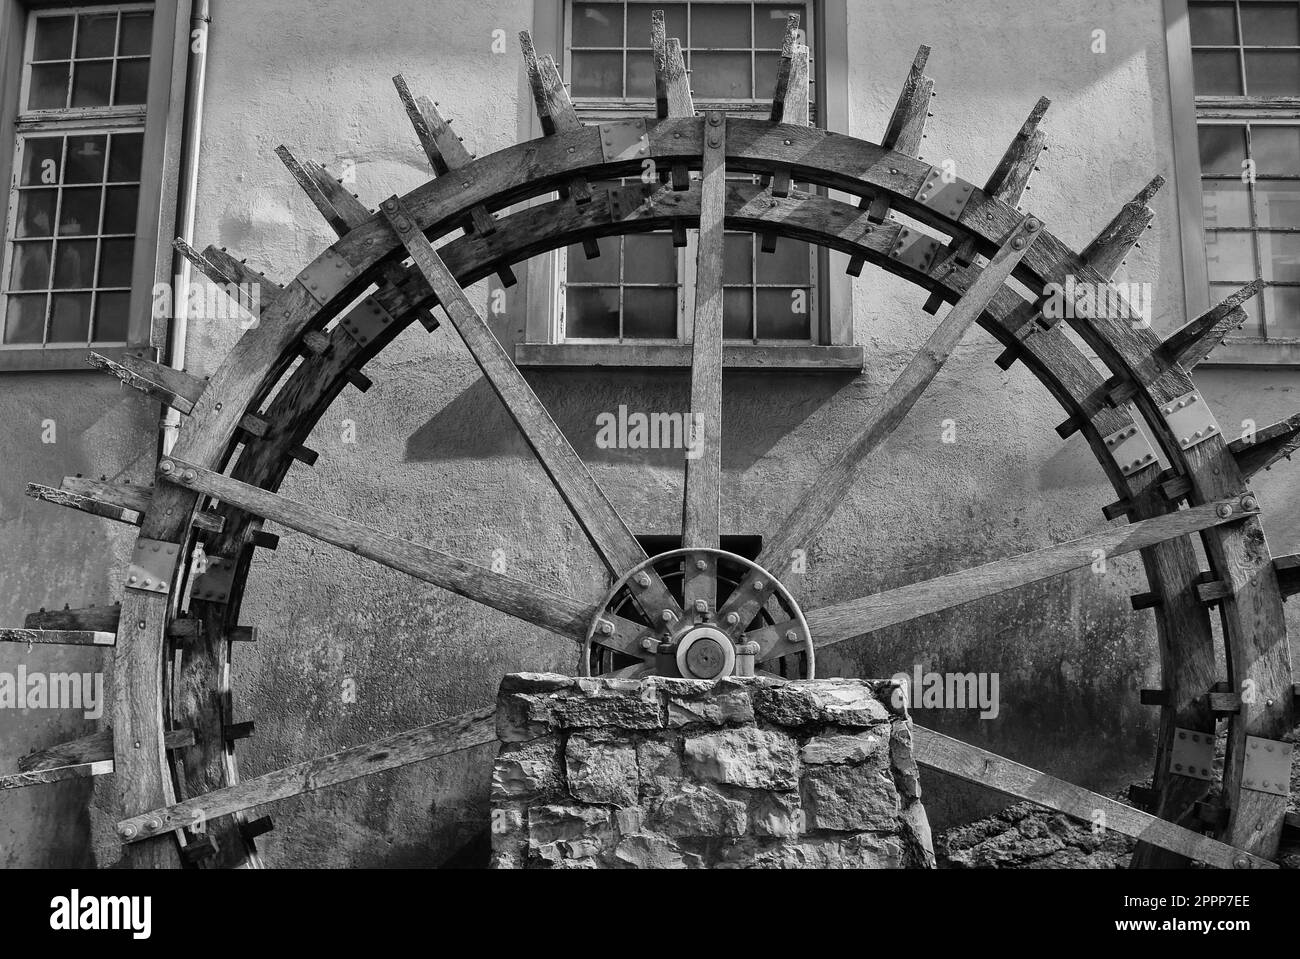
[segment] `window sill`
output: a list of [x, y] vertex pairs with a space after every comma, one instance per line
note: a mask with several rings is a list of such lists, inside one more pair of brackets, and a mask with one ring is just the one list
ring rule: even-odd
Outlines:
[[0, 349], [0, 373], [13, 372], [91, 372], [94, 368], [89, 364], [88, 357], [92, 351], [119, 363], [124, 357], [140, 357], [153, 358], [155, 354], [152, 348], [141, 346], [105, 346], [97, 347], [10, 349]]
[[[688, 344], [516, 344], [515, 361], [519, 367], [560, 369], [621, 368], [690, 368], [692, 347]], [[729, 344], [724, 347], [724, 368], [808, 373], [859, 374], [864, 366], [864, 350], [858, 346], [769, 346], [745, 344]]]
[[1199, 367], [1241, 366], [1300, 367], [1300, 341], [1229, 340], [1211, 352], [1208, 358], [1200, 363]]

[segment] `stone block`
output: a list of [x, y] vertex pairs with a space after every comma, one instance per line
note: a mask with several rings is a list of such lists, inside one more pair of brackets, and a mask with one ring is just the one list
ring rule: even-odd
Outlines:
[[602, 803], [620, 806], [632, 806], [638, 801], [639, 779], [636, 748], [630, 743], [595, 739], [589, 736], [575, 734], [569, 737], [565, 747], [566, 778], [569, 792], [574, 798], [586, 803]]
[[687, 772], [702, 781], [759, 789], [791, 789], [797, 784], [799, 767], [795, 741], [787, 734], [748, 726], [686, 738], [684, 746], [684, 758]]
[[560, 738], [554, 734], [524, 743], [510, 743], [504, 744], [494, 764], [490, 793], [492, 800], [511, 800], [546, 801], [559, 796], [563, 790], [563, 782], [560, 773]]
[[893, 831], [898, 827], [899, 799], [890, 771], [872, 762], [858, 765], [824, 765], [807, 767], [800, 783], [807, 830], [859, 831]]

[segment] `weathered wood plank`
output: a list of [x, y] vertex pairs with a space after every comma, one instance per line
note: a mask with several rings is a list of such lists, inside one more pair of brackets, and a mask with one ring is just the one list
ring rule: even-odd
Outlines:
[[495, 707], [489, 707], [404, 732], [286, 768], [176, 804], [123, 820], [118, 825], [118, 835], [127, 843], [136, 842], [257, 806], [496, 741]]
[[57, 782], [77, 778], [83, 778], [109, 774], [114, 772], [114, 762], [109, 760], [94, 763], [74, 765], [6, 775], [0, 775], [0, 791]]
[[[919, 156], [935, 82], [923, 73], [930, 51], [929, 46], [921, 45], [917, 52], [881, 142], [884, 148], [912, 156]], [[877, 193], [867, 208], [869, 219], [875, 223], [883, 222], [892, 204], [886, 196]]]
[[[576, 641], [584, 640], [587, 628], [600, 608], [458, 559], [446, 554], [322, 511], [203, 468], [168, 457], [160, 465], [160, 475], [179, 486], [215, 497], [222, 502], [288, 527], [450, 591]], [[636, 627], [627, 623], [625, 630], [633, 635], [629, 641], [619, 633], [600, 641], [631, 655], [642, 656], [635, 642]]]
[[[646, 554], [481, 316], [469, 302], [456, 279], [419, 229], [396, 195], [380, 206], [485, 376], [612, 574], [618, 577], [646, 559]], [[648, 570], [650, 586], [633, 585], [633, 595], [645, 613], [657, 621], [666, 609], [680, 617], [682, 610], [656, 574]]]
[[661, 118], [674, 117], [694, 117], [695, 110], [679, 38], [667, 38], [663, 10], [653, 10], [652, 15], [652, 55], [654, 59], [656, 83], [656, 115]]
[[582, 125], [551, 57], [538, 57], [529, 31], [521, 31], [519, 35], [521, 47], [538, 117], [546, 135], [560, 134], [580, 129]]
[[20, 628], [0, 628], [0, 642], [30, 644], [111, 646], [115, 644], [116, 636], [114, 632], [77, 630], [53, 630]]
[[[134, 525], [140, 525], [142, 516], [148, 511], [153, 499], [153, 488], [127, 483], [119, 483], [74, 476], [64, 478], [58, 491], [34, 484], [28, 485], [28, 495], [60, 505], [66, 505]], [[199, 511], [194, 517], [192, 525], [197, 529], [212, 532], [219, 532], [224, 521], [220, 516], [207, 511]]]
[[1300, 448], [1300, 412], [1284, 420], [1258, 430], [1253, 435], [1239, 438], [1230, 443], [1229, 449], [1244, 477], [1248, 479], [1263, 470], [1268, 470], [1283, 459], [1289, 460]]
[[[868, 633], [1089, 566], [1100, 556], [1111, 558], [1225, 524], [1243, 521], [1259, 512], [1258, 505], [1244, 506], [1241, 497], [1235, 497], [1092, 533], [1074, 540], [854, 600], [809, 611], [805, 614], [818, 648], [831, 645]], [[758, 661], [799, 651], [800, 645], [788, 643], [775, 628], [747, 632], [747, 638], [762, 645]]]
[[320, 165], [311, 160], [301, 161], [285, 146], [281, 145], [274, 150], [300, 187], [323, 217], [340, 237], [366, 222], [373, 213]]
[[[190, 413], [206, 385], [205, 381], [186, 373], [141, 357], [125, 357], [120, 364], [92, 351], [89, 355], [89, 365], [104, 370], [115, 376], [128, 386], [173, 407], [183, 414]], [[256, 413], [246, 413], [241, 420], [239, 428], [249, 435], [260, 438], [267, 433], [267, 421]]]
[[1231, 295], [1214, 307], [1169, 335], [1162, 343], [1157, 351], [1166, 368], [1179, 364], [1186, 370], [1192, 370], [1220, 345], [1229, 333], [1241, 326], [1247, 318], [1241, 304], [1263, 290], [1263, 280], [1257, 280]]
[[1224, 869], [1242, 868], [1277, 869], [1275, 863], [1151, 815], [1071, 783], [1056, 778], [991, 752], [923, 727], [912, 725], [913, 756], [918, 764], [1021, 800], [1029, 801], [1090, 823], [1101, 821], [1105, 828], [1175, 852], [1188, 858]]
[[788, 118], [786, 112], [790, 101], [789, 92], [792, 77], [795, 67], [794, 58], [799, 32], [800, 16], [796, 12], [788, 15], [778, 66], [774, 94], [769, 116], [772, 122], [798, 122]]
[[93, 631], [115, 631], [119, 621], [121, 606], [116, 605], [93, 606], [75, 609], [66, 607], [61, 610], [42, 610], [27, 614], [24, 620], [24, 627], [28, 629], [47, 630]]
[[1107, 226], [1090, 242], [1080, 256], [1103, 276], [1109, 276], [1116, 272], [1133, 248], [1139, 244], [1143, 234], [1154, 217], [1154, 211], [1150, 207], [1150, 202], [1166, 182], [1164, 176], [1156, 175], [1134, 198], [1126, 203]]
[[[32, 772], [82, 764], [98, 763], [106, 761], [111, 764], [113, 755], [113, 734], [111, 729], [105, 728], [85, 737], [34, 752], [18, 759], [19, 772]], [[164, 739], [167, 749], [176, 749], [193, 745], [195, 738], [193, 731], [186, 729], [167, 730]]]

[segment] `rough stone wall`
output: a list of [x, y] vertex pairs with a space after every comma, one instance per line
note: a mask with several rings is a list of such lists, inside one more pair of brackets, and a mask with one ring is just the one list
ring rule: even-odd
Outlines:
[[929, 829], [911, 750], [910, 723], [894, 683], [859, 680], [780, 681], [763, 678], [708, 681], [673, 679], [578, 679], [552, 674], [511, 674], [502, 681], [498, 705], [498, 732], [502, 742], [492, 778], [492, 864], [498, 868], [798, 868], [891, 868], [933, 866]]

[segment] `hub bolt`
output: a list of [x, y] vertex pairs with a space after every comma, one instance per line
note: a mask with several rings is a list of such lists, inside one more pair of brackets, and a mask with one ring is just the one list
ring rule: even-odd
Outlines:
[[739, 622], [739, 614], [732, 612], [726, 616], [726, 623], [731, 626], [736, 626]]
[[694, 604], [694, 608], [697, 613], [703, 614], [708, 612], [708, 604], [706, 600], [701, 599], [697, 599]]
[[613, 634], [615, 630], [614, 625], [610, 622], [605, 620], [601, 620], [598, 625], [598, 630], [602, 635], [609, 636]]
[[636, 577], [636, 582], [643, 587], [649, 587], [651, 580], [647, 572], [641, 572]]
[[664, 623], [671, 623], [675, 621], [677, 617], [672, 610], [664, 609], [661, 614], [661, 618]]
[[708, 565], [706, 560], [702, 559], [697, 559], [695, 562], [695, 568], [699, 571], [703, 571], [707, 570]]

